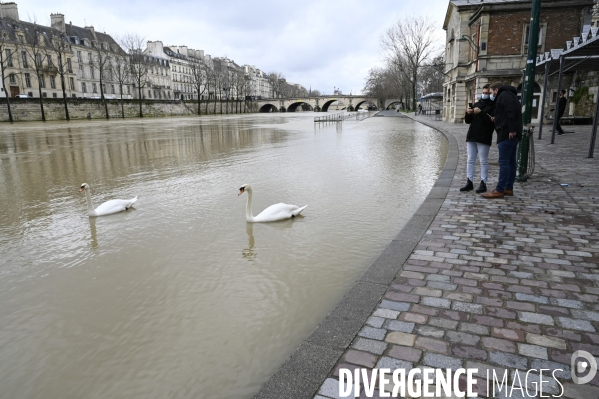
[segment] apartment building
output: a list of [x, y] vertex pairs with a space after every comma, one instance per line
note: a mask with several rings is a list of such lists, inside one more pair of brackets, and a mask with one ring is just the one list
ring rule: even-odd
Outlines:
[[0, 8], [0, 46], [3, 53], [3, 61], [0, 66], [4, 81], [0, 93], [0, 97], [14, 97], [21, 94], [25, 94], [31, 97], [58, 98], [63, 98], [63, 84], [66, 97], [76, 96], [78, 83], [75, 68], [74, 55], [68, 38], [60, 31], [49, 27], [21, 21], [18, 14], [18, 9], [16, 3], [1, 3]]

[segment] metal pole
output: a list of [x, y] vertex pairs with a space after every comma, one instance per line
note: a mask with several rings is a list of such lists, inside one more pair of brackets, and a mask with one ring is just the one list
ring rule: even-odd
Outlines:
[[522, 139], [518, 147], [518, 172], [517, 181], [526, 181], [526, 176], [528, 164], [529, 138], [533, 128], [531, 124], [532, 112], [532, 107], [537, 50], [539, 31], [539, 23], [541, 7], [541, 0], [533, 0], [531, 13], [527, 61], [522, 93], [522, 97], [523, 113], [522, 118], [523, 126]]
[[593, 126], [591, 140], [590, 144], [588, 157], [593, 159], [593, 156], [595, 144], [597, 133], [599, 113], [599, 89], [598, 87], [597, 100], [595, 114], [593, 122]]
[[565, 57], [562, 55], [560, 55], [560, 65], [558, 82], [558, 86], [556, 96], [556, 100], [554, 112], [553, 129], [551, 141], [551, 144], [554, 144], [555, 140], [556, 130], [558, 121], [559, 103], [559, 96], [561, 92], [562, 83], [563, 75], [563, 71], [565, 64]]
[[546, 61], [545, 66], [544, 86], [541, 101], [541, 114], [539, 126], [539, 130], [538, 139], [541, 140], [542, 138], [542, 134], [544, 117], [546, 97], [547, 92], [548, 88], [547, 89], [548, 83], [548, 79], [550, 67], [550, 61]]

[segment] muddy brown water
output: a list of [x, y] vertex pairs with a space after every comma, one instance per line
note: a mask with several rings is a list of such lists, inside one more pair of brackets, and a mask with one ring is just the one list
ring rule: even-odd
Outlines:
[[[204, 117], [6, 124], [0, 126], [0, 398], [250, 398], [332, 308], [403, 226], [427, 195], [446, 160], [447, 143], [440, 133], [405, 118], [374, 117], [359, 122], [314, 126], [312, 113]], [[239, 185], [252, 184], [254, 214], [277, 201], [307, 207], [302, 218], [267, 224], [248, 224], [245, 220], [246, 195], [237, 196]], [[133, 210], [109, 216], [89, 219], [84, 196], [77, 192], [82, 182], [88, 182], [96, 206], [107, 199], [140, 197]]]

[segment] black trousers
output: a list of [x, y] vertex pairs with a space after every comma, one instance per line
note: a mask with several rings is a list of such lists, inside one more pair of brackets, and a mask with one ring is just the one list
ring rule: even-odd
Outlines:
[[559, 132], [557, 133], [564, 134], [564, 132], [562, 128], [559, 123], [560, 120], [562, 116], [560, 115], [557, 120], [556, 126], [556, 130]]

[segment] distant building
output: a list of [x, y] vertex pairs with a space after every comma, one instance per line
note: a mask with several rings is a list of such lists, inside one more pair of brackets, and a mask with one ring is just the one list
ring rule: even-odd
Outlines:
[[[443, 27], [446, 32], [444, 97], [443, 110], [444, 120], [455, 122], [462, 122], [468, 102], [475, 102], [476, 95], [481, 93], [483, 85], [497, 81], [512, 85], [521, 90], [522, 76], [526, 63], [532, 0], [450, 0]], [[580, 35], [583, 30], [591, 28], [593, 0], [542, 0], [538, 53], [545, 52], [553, 48], [562, 48], [565, 41]], [[537, 81], [533, 101], [533, 123], [540, 119], [540, 92], [545, 89]]]
[[148, 82], [142, 91], [144, 98], [153, 99], [173, 99], [171, 73], [171, 65], [168, 57], [165, 53], [162, 41], [148, 41], [144, 53], [147, 57], [149, 64], [148, 72], [147, 76]]
[[[102, 53], [108, 57], [125, 56], [124, 52], [110, 35], [96, 31], [90, 26], [84, 28], [65, 23], [64, 14], [51, 14], [51, 27], [40, 25], [19, 20], [18, 9], [16, 3], [1, 3], [0, 8], [0, 32], [6, 47], [4, 56], [8, 56], [4, 73], [7, 92], [2, 91], [0, 95], [13, 97], [19, 94], [27, 94], [32, 97], [63, 98], [63, 86], [67, 97], [101, 97], [101, 90], [107, 98], [120, 96], [119, 85], [116, 83], [109, 63], [98, 63], [98, 54]], [[128, 88], [123, 97], [130, 98]]]

